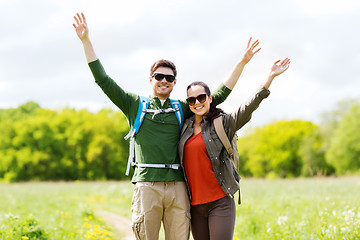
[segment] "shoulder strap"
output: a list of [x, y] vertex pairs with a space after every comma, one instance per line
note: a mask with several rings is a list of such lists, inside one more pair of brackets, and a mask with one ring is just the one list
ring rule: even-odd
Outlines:
[[[219, 118], [214, 119], [213, 123], [214, 121], [215, 130], [218, 136], [223, 144], [225, 148], [229, 154], [233, 163], [234, 167], [236, 166], [234, 160], [233, 150], [230, 142], [225, 132], [224, 127], [222, 121], [222, 116], [217, 117]], [[241, 202], [241, 198], [240, 187], [239, 190], [239, 194], [238, 203], [240, 206]]]
[[139, 130], [140, 127], [144, 119], [146, 113], [146, 109], [148, 108], [149, 101], [148, 97], [140, 96], [139, 97], [139, 104], [137, 114], [133, 125], [131, 130], [129, 132], [125, 137], [127, 140], [130, 136], [129, 149], [129, 155], [126, 172], [127, 173], [125, 173], [128, 177], [130, 169], [130, 166], [135, 164], [135, 136]]
[[135, 121], [132, 128], [133, 134], [135, 134], [136, 135], [139, 130], [140, 127], [144, 119], [146, 112], [147, 107], [148, 109], [149, 101], [148, 97], [143, 96], [139, 96], [139, 104], [137, 114], [135, 120]]
[[177, 100], [170, 99], [171, 106], [176, 110], [175, 113], [176, 116], [178, 120], [180, 128], [181, 131], [182, 127], [184, 120], [183, 112], [181, 106], [180, 102]]
[[233, 156], [233, 150], [230, 142], [225, 132], [222, 120], [222, 116], [218, 116], [220, 117], [215, 118], [213, 122], [214, 122], [215, 130], [220, 139], [224, 146], [226, 150], [232, 158]]

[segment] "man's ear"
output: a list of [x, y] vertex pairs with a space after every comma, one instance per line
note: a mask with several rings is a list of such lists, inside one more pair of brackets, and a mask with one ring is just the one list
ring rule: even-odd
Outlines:
[[176, 84], [176, 77], [173, 82], [174, 87]]

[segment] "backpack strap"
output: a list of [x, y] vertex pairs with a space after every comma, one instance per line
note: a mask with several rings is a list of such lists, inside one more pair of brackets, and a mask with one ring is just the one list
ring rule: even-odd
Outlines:
[[[233, 150], [230, 142], [229, 139], [226, 134], [224, 128], [222, 121], [222, 116], [216, 117], [213, 121], [215, 129], [216, 132], [218, 136], [223, 144], [231, 159], [234, 166], [234, 167], [236, 166], [233, 155]], [[239, 194], [238, 203], [240, 206], [241, 202], [241, 198], [240, 187], [239, 190]]]
[[229, 139], [226, 134], [224, 128], [222, 120], [222, 116], [219, 116], [213, 120], [215, 128], [215, 130], [217, 134], [224, 146], [226, 150], [230, 156], [233, 162], [233, 150], [230, 142]]
[[130, 165], [133, 166], [135, 165], [135, 136], [138, 132], [144, 119], [149, 103], [149, 101], [148, 97], [143, 96], [139, 96], [139, 104], [137, 114], [133, 125], [131, 130], [129, 132], [125, 137], [127, 140], [130, 136], [129, 151], [129, 155], [126, 172], [126, 176], [128, 176], [130, 171]]
[[143, 121], [147, 110], [149, 105], [149, 101], [148, 97], [142, 96], [140, 96], [139, 105], [135, 121], [133, 127], [133, 131], [135, 135], [136, 135], [139, 130], [141, 125]]
[[184, 119], [184, 117], [180, 102], [177, 100], [170, 99], [170, 102], [172, 106], [176, 111], [175, 110], [175, 114], [177, 118], [179, 123], [180, 131], [181, 131], [183, 125]]
[[141, 125], [143, 121], [148, 108], [149, 103], [149, 99], [148, 98], [143, 96], [139, 96], [139, 104], [135, 120], [131, 130], [129, 132], [124, 138], [126, 140], [130, 137], [135, 136], [139, 130]]
[[181, 167], [180, 164], [154, 164], [140, 163], [136, 163], [136, 166], [139, 167], [144, 167], [161, 168], [165, 168], [178, 170]]

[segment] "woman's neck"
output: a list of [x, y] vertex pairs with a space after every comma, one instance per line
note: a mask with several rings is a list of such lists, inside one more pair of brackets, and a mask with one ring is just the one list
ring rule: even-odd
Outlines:
[[195, 120], [193, 126], [193, 134], [194, 136], [201, 132], [201, 125], [203, 118], [203, 117], [195, 115]]
[[195, 123], [194, 121], [195, 124], [200, 126], [203, 121], [203, 116], [201, 116], [195, 115]]

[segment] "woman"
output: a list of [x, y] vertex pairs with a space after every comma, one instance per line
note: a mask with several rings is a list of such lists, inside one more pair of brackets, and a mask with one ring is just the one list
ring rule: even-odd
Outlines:
[[237, 110], [230, 114], [226, 114], [220, 109], [215, 106], [212, 101], [212, 97], [208, 86], [202, 82], [195, 82], [189, 85], [187, 89], [187, 100], [191, 111], [195, 114], [185, 121], [179, 145], [179, 154], [189, 192], [191, 204], [191, 219], [192, 233], [195, 240], [209, 239], [213, 240], [218, 239], [233, 239], [236, 211], [235, 203], [233, 198], [234, 194], [239, 188], [239, 176], [235, 170], [230, 158], [227, 152], [223, 146], [214, 129], [213, 120], [220, 115], [222, 115], [224, 128], [229, 139], [232, 139], [236, 131], [238, 130], [250, 120], [252, 112], [258, 107], [262, 100], [269, 95], [269, 88], [274, 78], [288, 69], [291, 60], [287, 58], [282, 61], [279, 60], [274, 63], [267, 79], [263, 86], [259, 89], [248, 103], [240, 106]]

